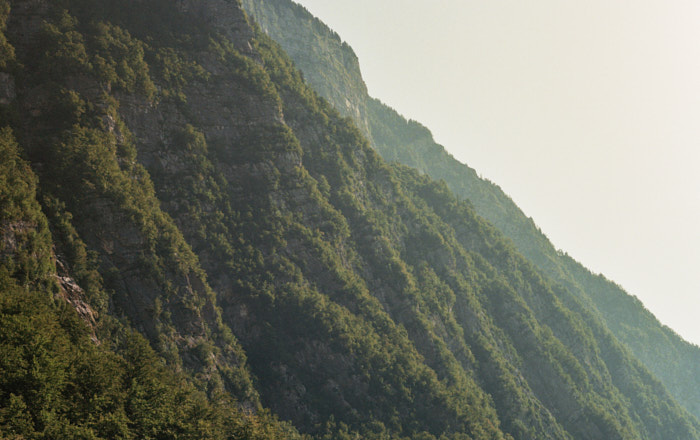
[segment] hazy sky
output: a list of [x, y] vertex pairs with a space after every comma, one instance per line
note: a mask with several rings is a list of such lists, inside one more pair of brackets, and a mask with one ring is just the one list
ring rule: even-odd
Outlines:
[[700, 2], [693, 0], [582, 1], [542, 0], [303, 0], [299, 2], [331, 27], [356, 50], [369, 92], [409, 118], [422, 122], [453, 155], [499, 185], [538, 224], [555, 245], [596, 272], [602, 273], [642, 300], [659, 319], [696, 344], [700, 344], [700, 32]]

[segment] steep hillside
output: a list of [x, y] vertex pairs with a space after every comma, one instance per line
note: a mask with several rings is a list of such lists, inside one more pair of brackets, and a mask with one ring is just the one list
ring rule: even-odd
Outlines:
[[[61, 231], [49, 232], [49, 223], [37, 200], [37, 178], [25, 161], [20, 158], [18, 146], [10, 130], [6, 127], [0, 134], [0, 334], [0, 439], [191, 438], [221, 439], [234, 437], [243, 439], [300, 438], [293, 430], [266, 414], [254, 415], [244, 412], [232, 398], [221, 392], [208, 396], [196, 389], [188, 378], [167, 368], [142, 336], [107, 315], [98, 314], [93, 307], [105, 293], [101, 291], [101, 278], [87, 257], [84, 244], [72, 233], [68, 243], [60, 241]], [[65, 217], [59, 222], [64, 233], [70, 229], [69, 218]], [[85, 290], [75, 281], [80, 279]]]
[[11, 207], [3, 210], [2, 286], [3, 352], [0, 385], [0, 435], [42, 438], [342, 438], [397, 439], [700, 439], [700, 423], [675, 402], [656, 378], [621, 346], [598, 317], [519, 254], [502, 234], [444, 186], [406, 167], [386, 163], [371, 147], [358, 128], [310, 90], [286, 54], [248, 19], [236, 0], [153, 0], [1, 0], [4, 19], [1, 113], [6, 139], [13, 168], [1, 169]]
[[636, 300], [612, 282], [591, 273], [573, 259], [556, 250], [531, 219], [526, 216], [498, 186], [479, 177], [474, 170], [456, 160], [434, 141], [429, 130], [415, 121], [408, 121], [395, 111], [368, 95], [359, 70], [359, 64], [351, 48], [334, 33], [302, 7], [289, 0], [243, 0], [244, 7], [260, 23], [261, 27], [287, 51], [312, 87], [328, 100], [344, 115], [353, 118], [371, 142], [373, 147], [387, 160], [401, 163], [417, 169], [436, 179], [443, 179], [458, 198], [470, 201], [478, 213], [488, 220], [514, 242], [518, 250], [554, 280], [560, 283], [602, 317], [609, 328], [665, 385], [688, 410], [700, 418], [700, 348], [686, 342], [661, 323]]
[[283, 49], [293, 57], [295, 63], [301, 67], [306, 80], [322, 96], [332, 103], [343, 115], [351, 117], [365, 137], [370, 138], [371, 126], [369, 103], [367, 99], [367, 88], [360, 73], [360, 64], [351, 47], [341, 40], [338, 34], [309, 13], [304, 7], [292, 2], [244, 0], [242, 3], [247, 12], [255, 19], [265, 32], [282, 45]]

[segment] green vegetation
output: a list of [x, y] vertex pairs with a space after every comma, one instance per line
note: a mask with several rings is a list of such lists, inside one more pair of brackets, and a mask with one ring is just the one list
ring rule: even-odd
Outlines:
[[250, 439], [288, 438], [292, 431], [265, 415], [255, 416], [243, 412], [225, 396], [210, 398], [198, 391], [182, 377], [168, 370], [140, 335], [130, 332], [119, 335], [113, 351], [104, 346], [97, 346], [89, 339], [87, 329], [67, 303], [52, 305], [45, 292], [34, 292], [9, 285], [5, 278], [0, 296], [0, 418], [0, 437], [5, 438], [47, 439], [54, 438], [89, 439], [174, 439], [178, 438], [215, 439], [233, 438]]
[[2, 242], [0, 242], [0, 261], [2, 273], [6, 276], [14, 278], [23, 286], [46, 284], [46, 275], [54, 271], [51, 250], [51, 240], [46, 219], [43, 215], [35, 197], [37, 181], [28, 164], [20, 158], [18, 146], [10, 129], [5, 127], [0, 133], [0, 222], [2, 234]]
[[[113, 333], [98, 346], [90, 338], [91, 331], [68, 302], [59, 299], [51, 248], [51, 236], [36, 198], [36, 178], [26, 162], [19, 157], [18, 146], [9, 130], [5, 128], [0, 136], [0, 197], [3, 246], [0, 264], [0, 438], [159, 439], [191, 438], [206, 439], [238, 438], [245, 439], [298, 438], [294, 430], [265, 413], [254, 415], [241, 410], [231, 398], [220, 392], [209, 396], [196, 389], [186, 377], [167, 368], [141, 335], [125, 328], [109, 319], [104, 320], [101, 333], [106, 336], [111, 326]], [[59, 213], [63, 205], [54, 201], [57, 230], [62, 249], [69, 251], [66, 258], [82, 283], [92, 291], [90, 302], [99, 304], [104, 296], [99, 275], [91, 267], [90, 259], [70, 222], [71, 216]]]
[[[446, 187], [404, 166], [387, 164], [373, 149], [357, 127], [309, 88], [289, 57], [245, 16], [237, 2], [175, 3], [163, 0], [63, 0], [45, 7], [13, 0], [5, 39], [17, 48], [9, 76], [17, 85], [16, 97], [4, 106], [0, 144], [0, 235], [0, 437], [18, 438], [291, 439], [299, 438], [464, 440], [553, 439], [700, 439], [700, 423], [681, 409], [654, 377], [620, 345], [597, 316], [515, 251], [515, 246]], [[21, 4], [42, 20], [12, 20], [12, 6]]]
[[566, 287], [566, 291], [556, 291], [559, 298], [570, 306], [572, 301], [579, 307], [579, 301], [588, 308], [587, 312], [599, 316], [618, 339], [658, 377], [680, 403], [696, 417], [700, 417], [700, 363], [700, 350], [682, 339], [663, 325], [634, 298], [610, 281], [591, 273], [567, 255], [555, 249], [531, 219], [526, 216], [498, 186], [479, 177], [474, 170], [456, 160], [434, 141], [429, 130], [415, 121], [409, 121], [388, 106], [369, 96], [361, 76], [356, 55], [336, 34], [302, 7], [288, 0], [243, 0], [244, 7], [289, 54], [314, 89], [333, 104], [345, 116], [351, 117], [383, 158], [415, 168], [437, 180], [444, 180], [451, 191], [460, 199], [469, 201], [477, 212], [512, 240], [518, 250], [554, 281]]
[[9, 43], [5, 34], [7, 19], [9, 18], [10, 6], [9, 0], [2, 0], [0, 3], [0, 63], [0, 69], [5, 70], [9, 69], [13, 66], [11, 64], [14, 60], [14, 47]]

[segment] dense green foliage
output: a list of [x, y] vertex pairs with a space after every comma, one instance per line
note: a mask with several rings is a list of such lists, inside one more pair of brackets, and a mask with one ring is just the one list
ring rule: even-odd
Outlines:
[[[598, 317], [514, 250], [513, 244], [444, 186], [406, 167], [385, 163], [350, 119], [344, 118], [308, 87], [288, 56], [249, 20], [235, 1], [63, 0], [55, 3], [12, 0], [5, 35], [15, 54], [5, 71], [17, 92], [2, 109], [4, 130], [0, 138], [0, 190], [2, 246], [0, 253], [0, 436], [22, 438], [183, 438], [456, 439], [700, 439], [700, 423], [682, 410], [653, 376], [621, 346]], [[41, 19], [25, 20], [28, 11]]]
[[36, 200], [36, 178], [29, 165], [20, 158], [18, 147], [10, 129], [5, 127], [0, 133], [0, 205], [2, 232], [2, 242], [0, 242], [0, 261], [2, 273], [17, 280], [23, 286], [37, 285], [45, 282], [46, 275], [54, 270], [51, 257], [51, 239], [46, 221]]
[[294, 432], [265, 415], [255, 416], [244, 413], [224, 395], [208, 398], [183, 378], [169, 371], [140, 335], [129, 332], [119, 335], [115, 348], [119, 355], [103, 346], [97, 346], [89, 339], [87, 330], [73, 309], [66, 303], [52, 304], [45, 292], [28, 291], [13, 285], [5, 278], [0, 299], [0, 432], [1, 438], [48, 439], [64, 438], [69, 439], [219, 439], [230, 438], [253, 439], [286, 438]]
[[555, 281], [562, 284], [574, 295], [603, 319], [609, 328], [664, 384], [689, 411], [700, 418], [700, 373], [699, 369], [700, 349], [684, 341], [671, 330], [664, 326], [635, 299], [613, 283], [591, 273], [567, 255], [557, 251], [547, 238], [498, 186], [479, 177], [474, 170], [456, 160], [434, 141], [429, 130], [415, 121], [409, 121], [392, 109], [368, 95], [359, 70], [359, 64], [353, 52], [338, 36], [302, 7], [288, 0], [244, 0], [243, 4], [269, 35], [280, 43], [303, 72], [310, 85], [345, 115], [351, 117], [376, 149], [386, 160], [398, 162], [420, 170], [435, 179], [443, 179], [458, 198], [470, 201], [478, 213], [489, 221], [514, 242], [516, 248]]
[[[10, 131], [6, 128], [0, 136], [0, 197], [3, 246], [0, 264], [0, 437], [11, 439], [100, 439], [173, 439], [177, 438], [216, 439], [232, 438], [251, 439], [288, 438], [297, 436], [294, 431], [265, 413], [255, 416], [240, 409], [237, 404], [221, 392], [207, 396], [198, 390], [183, 376], [168, 369], [142, 336], [109, 319], [102, 321], [101, 334], [113, 333], [98, 346], [90, 338], [91, 331], [72, 307], [57, 294], [63, 290], [56, 281], [48, 223], [36, 199], [36, 177], [26, 162], [19, 157], [18, 147]], [[70, 224], [70, 217], [65, 215], [55, 223], [59, 228], [60, 248], [70, 250], [67, 259], [84, 285], [91, 287], [95, 304], [102, 297], [100, 276], [92, 269], [83, 244]]]

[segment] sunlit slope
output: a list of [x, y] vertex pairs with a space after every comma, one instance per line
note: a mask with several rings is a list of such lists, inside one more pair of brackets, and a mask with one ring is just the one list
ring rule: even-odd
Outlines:
[[[13, 324], [7, 350], [36, 349], [31, 326], [15, 324], [35, 314], [56, 332], [55, 345], [26, 359], [62, 359], [45, 377], [21, 363], [3, 365], [0, 417], [29, 424], [0, 426], [3, 436], [111, 438], [216, 438], [523, 439], [698, 439], [700, 424], [670, 397], [663, 386], [619, 344], [596, 314], [521, 256], [502, 234], [444, 186], [405, 166], [388, 164], [372, 148], [359, 129], [310, 89], [285, 53], [254, 25], [235, 1], [104, 0], [4, 1], [8, 60], [0, 76], [3, 125], [11, 127], [17, 142], [5, 131], [26, 183], [3, 185], [22, 209], [7, 209], [10, 223], [24, 225], [27, 247], [8, 246], [18, 228], [3, 221], [3, 257], [8, 263], [8, 319]], [[64, 298], [50, 284], [21, 284], [25, 272], [38, 279], [59, 276], [76, 296]], [[31, 289], [44, 289], [45, 307], [26, 302]], [[24, 373], [31, 385], [24, 396], [13, 378]], [[61, 307], [75, 319], [51, 325]], [[78, 363], [71, 355], [94, 354]], [[64, 425], [67, 434], [49, 430]], [[103, 364], [108, 372], [90, 369]]]
[[435, 179], [443, 179], [457, 197], [470, 202], [478, 212], [514, 242], [519, 251], [555, 281], [564, 285], [569, 291], [602, 317], [614, 335], [644, 363], [688, 410], [700, 418], [700, 349], [684, 340], [660, 322], [638, 301], [612, 282], [591, 273], [572, 258], [557, 251], [544, 234], [495, 183], [480, 178], [474, 170], [456, 160], [440, 145], [435, 143], [429, 130], [416, 121], [409, 121], [392, 109], [368, 95], [360, 73], [357, 58], [351, 48], [336, 34], [302, 7], [289, 0], [243, 0], [244, 6], [256, 19], [265, 31], [287, 51], [312, 87], [333, 104], [341, 113], [354, 119], [374, 147], [386, 160], [398, 162], [420, 170]]

